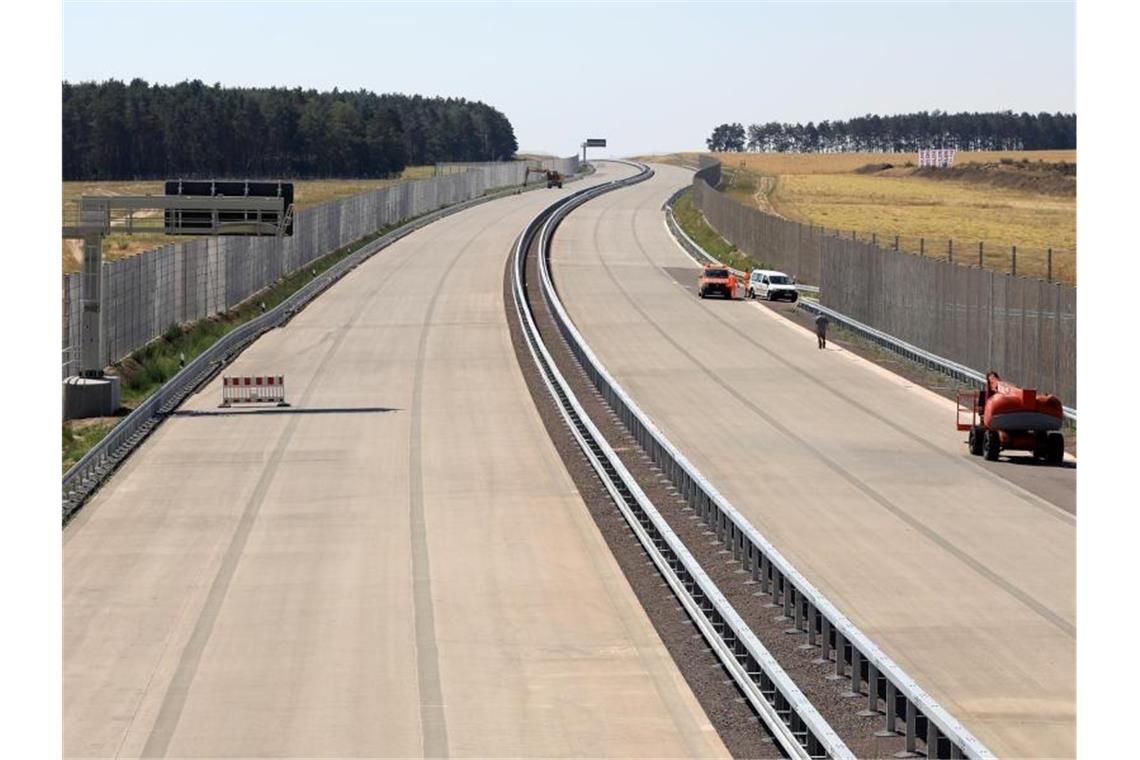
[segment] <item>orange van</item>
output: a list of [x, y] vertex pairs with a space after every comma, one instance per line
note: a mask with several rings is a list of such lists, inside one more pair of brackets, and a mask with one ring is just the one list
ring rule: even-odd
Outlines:
[[704, 265], [698, 284], [698, 293], [701, 298], [718, 294], [729, 299], [736, 299], [737, 279], [729, 268], [719, 265]]

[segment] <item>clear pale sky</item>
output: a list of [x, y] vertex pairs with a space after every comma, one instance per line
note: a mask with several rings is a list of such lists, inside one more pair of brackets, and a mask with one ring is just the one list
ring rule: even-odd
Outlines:
[[465, 97], [494, 105], [512, 120], [521, 149], [571, 155], [584, 137], [608, 137], [610, 147], [598, 157], [702, 148], [713, 126], [721, 122], [806, 121], [923, 110], [1075, 111], [1075, 11], [1073, 3], [777, 3], [767, 4], [535, 3], [64, 3], [64, 78], [69, 81], [140, 78], [165, 84], [191, 79], [241, 86], [288, 86]]

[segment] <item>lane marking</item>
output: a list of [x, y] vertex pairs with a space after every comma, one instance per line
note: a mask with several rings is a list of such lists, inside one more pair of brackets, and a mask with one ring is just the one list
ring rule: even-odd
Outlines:
[[[631, 305], [656, 332], [711, 380], [785, 436], [798, 443], [854, 488], [958, 559], [979, 575], [1008, 594], [1071, 638], [1075, 638], [1076, 626], [1015, 584], [1009, 581], [932, 529], [849, 472], [838, 463], [770, 415], [734, 388], [702, 363], [650, 317], [611, 269], [595, 243], [599, 260], [610, 279], [623, 294]], [[638, 249], [654, 270], [667, 277], [669, 276], [655, 265], [638, 236], [635, 221], [636, 213], [630, 216], [630, 228]], [[605, 214], [604, 210], [595, 221], [595, 241], [600, 220]], [[807, 374], [793, 366], [788, 366], [801, 374]], [[824, 384], [820, 383], [825, 389], [835, 391]], [[704, 309], [714, 314], [707, 304]], [[773, 352], [761, 346], [768, 354]]]
[[[158, 715], [141, 753], [142, 757], [165, 757], [180, 720], [205, 649], [211, 637], [225, 599], [257, 518], [284, 454], [302, 417], [295, 416], [290, 418], [279, 437], [247, 503], [243, 510], [219, 568], [212, 582], [204, 605], [198, 616], [191, 636], [181, 653], [178, 664], [164, 695]], [[310, 380], [298, 405], [304, 406], [315, 393], [319, 381], [330, 368], [330, 359], [338, 350], [387, 281], [415, 257], [409, 256], [387, 274], [370, 297], [364, 301], [349, 322], [338, 329], [336, 336], [325, 351], [317, 371]]]
[[[694, 297], [695, 302], [717, 321], [775, 360], [813, 384], [833, 394], [891, 429], [943, 457], [957, 467], [968, 468], [972, 474], [981, 473], [992, 483], [1028, 504], [1067, 524], [1076, 525], [1075, 514], [972, 461], [963, 459], [960, 453], [949, 452], [910, 429], [895, 422], [794, 364], [783, 355], [770, 349], [747, 332], [725, 318], [712, 306]], [[920, 392], [954, 404], [925, 388], [918, 386], [852, 352], [835, 345], [827, 349], [852, 360], [866, 368], [872, 368], [903, 388]], [[759, 303], [750, 304], [764, 311], [772, 318], [785, 323], [791, 328], [802, 330], [812, 338], [816, 337], [811, 331], [765, 308]], [[643, 255], [660, 275], [674, 282], [675, 278], [652, 261], [638, 239]], [[679, 250], [683, 251], [670, 232], [670, 237]]]
[[[141, 757], [165, 757], [180, 720], [202, 657], [214, 629], [239, 561], [242, 557], [254, 524], [286, 450], [297, 427], [303, 417], [299, 415], [290, 419], [280, 436], [246, 506], [224, 555], [221, 566], [215, 576], [188, 643], [183, 649], [175, 672], [165, 692], [158, 716], [141, 753]], [[409, 252], [399, 264], [384, 274], [371, 293], [361, 304], [348, 322], [341, 326], [319, 362], [319, 367], [307, 385], [298, 405], [305, 406], [316, 391], [320, 381], [331, 368], [331, 359], [347, 339], [348, 335], [380, 297], [384, 287], [392, 278], [418, 257]], [[498, 219], [482, 229], [480, 234], [502, 221]], [[444, 733], [443, 752], [441, 756], [446, 755], [446, 733]], [[438, 678], [438, 661], [434, 667]], [[430, 602], [430, 580], [427, 596]], [[417, 604], [417, 622], [420, 617]]]

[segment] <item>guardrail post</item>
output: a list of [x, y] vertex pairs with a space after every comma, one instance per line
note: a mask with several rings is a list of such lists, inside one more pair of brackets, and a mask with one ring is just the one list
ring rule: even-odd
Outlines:
[[868, 700], [866, 709], [857, 714], [863, 717], [872, 717], [878, 715], [878, 704], [879, 696], [878, 692], [879, 678], [878, 670], [873, 661], [867, 659], [867, 672]]
[[891, 737], [897, 735], [897, 702], [898, 698], [896, 686], [887, 677], [886, 681], [885, 718], [884, 729], [874, 733], [879, 737]]
[[926, 738], [927, 750], [927, 758], [938, 758], [939, 731], [935, 723], [927, 718], [927, 734]]
[[917, 720], [917, 709], [913, 702], [907, 698], [906, 705], [905, 747], [905, 751], [909, 753], [916, 753]]
[[792, 589], [796, 595], [796, 628], [792, 630], [793, 634], [803, 634], [804, 630], [804, 595], [799, 593], [797, 589]]
[[770, 584], [769, 593], [770, 597], [767, 603], [762, 606], [771, 609], [779, 608], [781, 599], [783, 578], [779, 571], [775, 567], [770, 565]]
[[851, 646], [851, 664], [850, 683], [848, 691], [841, 694], [841, 696], [854, 698], [860, 696], [861, 692], [861, 653], [852, 641]]
[[835, 630], [835, 640], [834, 644], [835, 656], [835, 665], [833, 673], [827, 675], [825, 680], [839, 680], [843, 678], [845, 674], [845, 640], [843, 635], [839, 630]]
[[786, 575], [781, 575], [781, 598], [782, 608], [781, 613], [776, 619], [782, 621], [792, 619], [793, 613], [793, 605], [795, 590], [789, 581]]
[[829, 661], [832, 644], [831, 639], [831, 625], [829, 619], [820, 612], [821, 621], [819, 641], [820, 651], [817, 656], [811, 661], [815, 664], [823, 664]]

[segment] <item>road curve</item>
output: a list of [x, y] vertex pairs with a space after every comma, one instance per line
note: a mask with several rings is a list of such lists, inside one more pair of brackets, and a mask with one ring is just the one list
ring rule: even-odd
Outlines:
[[726, 756], [726, 751], [625, 581], [542, 426], [515, 361], [502, 304], [503, 269], [512, 241], [534, 213], [566, 189], [513, 196], [457, 214], [410, 235], [361, 266], [282, 328], [264, 335], [226, 371], [233, 374], [285, 374], [291, 409], [218, 409], [220, 381], [211, 382], [162, 425], [64, 531], [64, 744], [67, 757]]
[[860, 628], [1000, 757], [1067, 757], [1075, 755], [1075, 516], [975, 463], [953, 427], [953, 405], [837, 347], [819, 351], [813, 334], [755, 303], [697, 299], [691, 260], [678, 248], [664, 226], [661, 205], [672, 192], [691, 181], [690, 171], [655, 165], [656, 176], [648, 182], [604, 196], [575, 211], [558, 229], [552, 255], [555, 282], [572, 318], [603, 363], [671, 440], [782, 553]]

